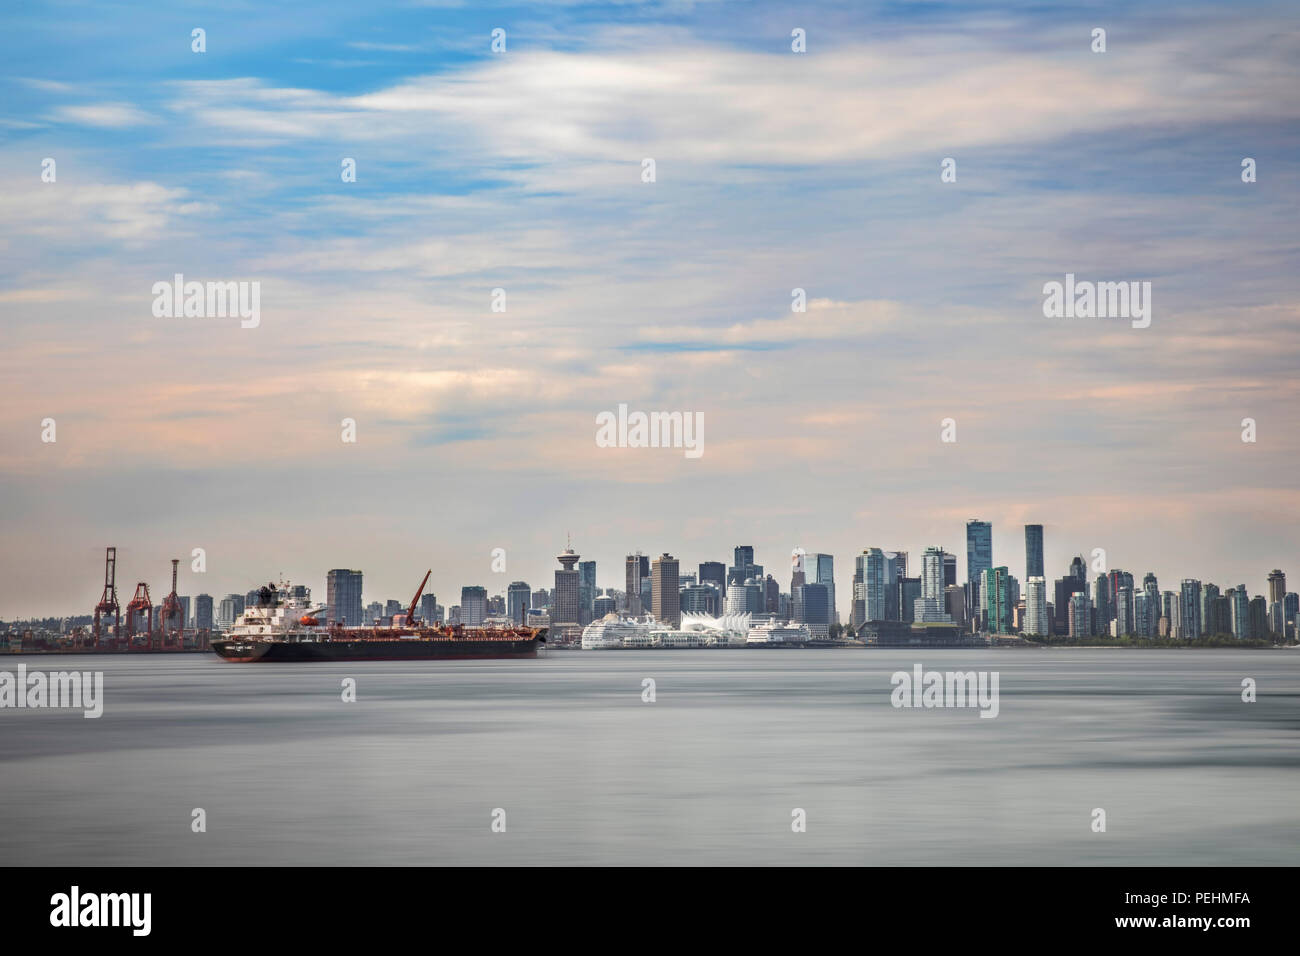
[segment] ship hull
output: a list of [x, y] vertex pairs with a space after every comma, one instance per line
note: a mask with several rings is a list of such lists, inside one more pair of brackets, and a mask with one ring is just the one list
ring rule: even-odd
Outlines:
[[543, 637], [494, 640], [463, 639], [459, 640], [341, 640], [290, 642], [280, 641], [229, 640], [211, 642], [211, 650], [224, 660], [235, 663], [345, 661], [395, 661], [532, 658], [537, 656], [538, 645], [544, 642]]

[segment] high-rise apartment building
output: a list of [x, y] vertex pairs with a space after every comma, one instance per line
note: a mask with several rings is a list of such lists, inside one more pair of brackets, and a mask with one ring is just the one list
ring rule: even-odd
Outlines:
[[1051, 632], [1048, 620], [1045, 579], [1041, 575], [1028, 577], [1026, 581], [1025, 620], [1023, 630], [1026, 635], [1046, 636]]
[[923, 556], [920, 580], [920, 596], [915, 599], [913, 606], [913, 620], [917, 623], [948, 623], [952, 620], [945, 607], [944, 580], [944, 551], [937, 547], [928, 547]]
[[1219, 588], [1212, 583], [1204, 582], [1201, 586], [1199, 599], [1201, 633], [1207, 637], [1230, 632], [1229, 624], [1219, 619]]
[[991, 633], [1012, 634], [1012, 615], [1015, 602], [1012, 596], [1012, 586], [1008, 569], [1004, 566], [984, 570], [980, 584], [980, 593], [984, 601], [984, 613], [986, 626]]
[[1201, 582], [1194, 579], [1184, 579], [1180, 585], [1180, 605], [1182, 620], [1181, 638], [1190, 640], [1202, 637], [1204, 633], [1201, 623]]
[[1228, 595], [1231, 599], [1231, 623], [1233, 636], [1240, 640], [1248, 639], [1250, 635], [1249, 606], [1250, 600], [1245, 585], [1241, 584], [1229, 591]]
[[1067, 616], [1068, 624], [1068, 634], [1072, 638], [1092, 637], [1092, 611], [1087, 593], [1083, 591], [1077, 591], [1070, 594]]

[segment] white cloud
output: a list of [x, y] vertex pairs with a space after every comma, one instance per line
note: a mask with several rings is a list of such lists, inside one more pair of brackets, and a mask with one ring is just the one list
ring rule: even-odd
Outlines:
[[57, 107], [51, 116], [55, 121], [103, 128], [117, 129], [157, 124], [158, 120], [154, 117], [129, 103], [102, 103]]

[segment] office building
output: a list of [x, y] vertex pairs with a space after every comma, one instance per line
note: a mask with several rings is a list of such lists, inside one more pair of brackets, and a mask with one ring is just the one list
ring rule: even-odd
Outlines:
[[360, 570], [335, 569], [327, 572], [327, 619], [329, 623], [345, 626], [361, 626], [367, 623], [363, 612], [362, 593], [363, 574]]
[[507, 602], [506, 615], [509, 620], [516, 624], [523, 625], [527, 623], [527, 612], [531, 606], [531, 590], [529, 585], [522, 581], [514, 581], [507, 587]]
[[652, 563], [652, 602], [656, 620], [662, 623], [670, 624], [675, 628], [679, 628], [681, 623], [679, 576], [679, 561], [669, 554], [664, 553]]
[[211, 595], [205, 594], [198, 594], [195, 599], [195, 628], [201, 631], [211, 631], [214, 626], [214, 601]]

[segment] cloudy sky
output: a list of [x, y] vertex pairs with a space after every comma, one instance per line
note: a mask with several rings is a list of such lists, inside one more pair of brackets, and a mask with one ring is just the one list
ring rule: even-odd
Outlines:
[[[118, 546], [120, 591], [146, 579], [160, 600], [173, 558], [206, 549], [207, 574], [182, 573], [181, 593], [242, 591], [280, 572], [324, 595], [324, 571], [341, 565], [366, 571], [366, 599], [409, 598], [427, 566], [440, 602], [454, 604], [464, 584], [548, 586], [567, 533], [606, 586], [621, 586], [623, 554], [672, 552], [689, 568], [749, 543], [787, 587], [791, 548], [834, 553], [845, 615], [854, 555], [867, 547], [957, 550], [964, 575], [966, 518], [994, 522], [994, 561], [1024, 575], [1023, 523], [1045, 524], [1049, 575], [1060, 576], [1072, 554], [1105, 547], [1110, 566], [1260, 589], [1273, 566], [1300, 576], [1298, 471], [1300, 24], [1294, 5], [913, 3], [147, 4], [58, 2], [8, 6], [0, 19], [0, 365], [6, 398], [0, 405], [0, 617], [89, 612], [98, 598], [104, 546]], [[1064, 278], [1152, 282], [1153, 321], [1044, 318], [1042, 285]], [[703, 413], [705, 451], [597, 447], [594, 417], [618, 406]], [[179, 273], [193, 281], [260, 281], [262, 320], [154, 318], [152, 286]], [[806, 289], [808, 311], [791, 312], [791, 289]], [[507, 549], [507, 572], [490, 571], [494, 547]], [[940, 182], [943, 158], [956, 159], [957, 182]], [[1242, 158], [1256, 160], [1258, 182], [1242, 183]], [[356, 419], [357, 442], [341, 441], [341, 419]], [[806, 30], [807, 53], [791, 52], [792, 29]], [[956, 420], [957, 442], [941, 442], [942, 419]], [[206, 53], [191, 52], [193, 28], [206, 30]], [[1106, 53], [1091, 51], [1094, 27], [1106, 29]], [[492, 289], [506, 289], [506, 312], [491, 311]], [[1257, 442], [1242, 442], [1242, 419], [1256, 420]], [[356, 182], [342, 182], [342, 159], [356, 159]], [[493, 29], [506, 30], [506, 52], [490, 51]], [[56, 160], [56, 182], [41, 181], [43, 159]], [[56, 420], [56, 442], [41, 441], [44, 418]], [[643, 159], [655, 159], [656, 182], [642, 182]]]

